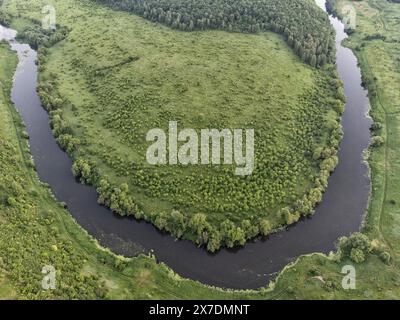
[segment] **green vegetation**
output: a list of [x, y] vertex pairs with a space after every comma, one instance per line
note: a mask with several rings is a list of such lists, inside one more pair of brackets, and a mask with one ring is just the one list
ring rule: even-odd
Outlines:
[[55, 31], [49, 30], [43, 30], [41, 25], [34, 21], [32, 21], [32, 25], [23, 30], [18, 36], [18, 40], [25, 43], [30, 43], [31, 47], [37, 50], [40, 47], [50, 47], [55, 44], [66, 38], [67, 32], [66, 28], [60, 27]]
[[366, 229], [367, 234], [371, 237], [376, 238], [384, 243], [392, 250], [391, 254], [397, 258], [399, 247], [395, 244], [399, 244], [397, 221], [399, 194], [399, 172], [400, 168], [398, 160], [400, 149], [398, 136], [400, 99], [400, 93], [398, 89], [400, 82], [400, 56], [399, 45], [400, 39], [399, 35], [400, 27], [399, 21], [400, 11], [400, 5], [384, 1], [371, 0], [365, 1], [348, 1], [338, 0], [334, 5], [335, 12], [340, 16], [342, 15], [341, 8], [349, 4], [353, 5], [357, 11], [357, 27], [345, 44], [353, 49], [358, 58], [362, 72], [364, 85], [368, 88], [372, 107], [371, 114], [375, 123], [371, 129], [373, 134], [372, 149], [369, 162], [372, 169], [373, 193]]
[[[320, 70], [304, 65], [288, 48], [280, 36], [270, 33], [255, 35], [214, 31], [185, 33], [153, 24], [133, 15], [108, 9], [90, 2], [71, 0], [54, 2], [58, 16], [58, 23], [71, 31], [65, 40], [50, 48], [41, 47], [38, 58], [41, 72], [39, 91], [44, 105], [50, 113], [53, 132], [59, 143], [75, 160], [73, 171], [81, 182], [95, 185], [99, 193], [99, 201], [121, 215], [130, 215], [150, 221], [160, 229], [207, 246], [210, 251], [216, 251], [222, 246], [242, 245], [249, 239], [298, 221], [301, 215], [311, 215], [316, 204], [320, 202], [330, 174], [337, 164], [336, 152], [341, 136], [339, 121], [344, 99], [340, 82], [333, 67], [329, 64]], [[200, 130], [204, 128], [255, 128], [256, 140], [256, 167], [252, 176], [240, 177], [233, 174], [234, 166], [151, 166], [146, 163], [146, 133], [153, 128], [166, 128], [172, 120], [178, 121], [179, 127]], [[27, 5], [15, 0], [8, 7], [11, 15], [38, 20], [43, 2], [36, 0]], [[31, 28], [18, 19], [13, 22], [23, 38], [30, 40]]]
[[[0, 73], [1, 77], [0, 114], [2, 121], [0, 129], [0, 234], [0, 271], [18, 288], [19, 294], [28, 298], [47, 298], [51, 296], [43, 291], [37, 294], [42, 276], [41, 268], [47, 264], [55, 265], [60, 275], [60, 287], [53, 295], [71, 298], [89, 298], [104, 297], [104, 292], [97, 276], [81, 273], [84, 263], [83, 253], [77, 251], [71, 239], [60, 234], [65, 228], [60, 221], [61, 217], [57, 220], [54, 212], [60, 212], [64, 219], [69, 214], [62, 210], [60, 206], [55, 203], [48, 190], [37, 181], [28, 152], [28, 143], [23, 134], [23, 126], [16, 112], [12, 110], [8, 99], [11, 86], [11, 81], [16, 64], [16, 57], [9, 50], [5, 44], [0, 44]], [[70, 218], [69, 225], [73, 224]], [[2, 281], [0, 287], [3, 287]]]
[[[373, 134], [372, 148], [369, 158], [372, 174], [373, 192], [364, 232], [370, 239], [375, 239], [387, 250], [378, 254], [383, 261], [390, 261], [391, 268], [398, 273], [399, 267], [400, 240], [399, 235], [399, 208], [400, 198], [399, 187], [400, 165], [398, 160], [400, 156], [399, 132], [400, 114], [400, 93], [398, 89], [400, 85], [400, 52], [399, 47], [400, 39], [399, 35], [400, 27], [400, 5], [386, 1], [371, 0], [363, 1], [350, 1], [339, 0], [331, 2], [332, 9], [339, 17], [347, 13], [343, 9], [347, 5], [353, 5], [357, 13], [357, 27], [351, 31], [351, 37], [344, 43], [355, 52], [361, 67], [364, 85], [368, 88], [372, 107], [370, 113], [374, 120], [374, 124], [371, 129]], [[392, 281], [394, 285], [398, 286], [397, 281]]]
[[[0, 298], [67, 298], [71, 297], [88, 298], [100, 297], [124, 299], [215, 299], [219, 298], [306, 299], [394, 299], [400, 297], [400, 282], [398, 263], [399, 251], [398, 186], [399, 172], [398, 117], [395, 112], [400, 99], [394, 95], [399, 94], [398, 49], [382, 40], [365, 42], [364, 37], [378, 32], [386, 35], [390, 38], [398, 36], [398, 32], [391, 18], [400, 8], [387, 3], [378, 11], [375, 6], [377, 1], [361, 1], [357, 6], [359, 21], [357, 31], [347, 44], [358, 49], [357, 54], [361, 61], [365, 79], [369, 79], [369, 86], [376, 89], [376, 96], [372, 100], [373, 115], [376, 121], [373, 129], [376, 135], [385, 137], [385, 144], [373, 149], [369, 160], [373, 171], [374, 192], [363, 234], [357, 234], [348, 239], [341, 240], [343, 248], [339, 253], [328, 258], [320, 255], [302, 257], [294, 264], [283, 271], [272, 289], [266, 289], [256, 292], [227, 292], [217, 289], [208, 288], [192, 281], [181, 279], [165, 266], [156, 264], [154, 259], [143, 256], [129, 260], [116, 257], [99, 248], [77, 225], [66, 211], [54, 201], [47, 188], [40, 184], [31, 165], [27, 143], [19, 116], [9, 101], [9, 93], [16, 60], [4, 44], [0, 46], [0, 152]], [[55, 265], [57, 270], [62, 270], [61, 285], [58, 291], [42, 291], [40, 287], [41, 268], [51, 262]], [[352, 263], [350, 259], [357, 260], [357, 290], [342, 290], [341, 283], [343, 276], [340, 272], [343, 266]], [[29, 2], [13, 0], [7, 9], [15, 12], [15, 4], [21, 4], [26, 10], [35, 11], [34, 1]], [[13, 21], [15, 27], [24, 25], [24, 20]], [[263, 223], [263, 227], [268, 230], [270, 225]]]
[[335, 46], [332, 28], [326, 15], [316, 7], [314, 2], [310, 0], [283, 0], [279, 1], [271, 0], [254, 1], [240, 0], [233, 1], [223, 0], [91, 0], [102, 4], [106, 4], [113, 8], [133, 12], [147, 19], [158, 22], [183, 31], [218, 29], [229, 31], [252, 33], [263, 31], [272, 31], [282, 34], [287, 42], [304, 61], [314, 66], [319, 66], [335, 61]]

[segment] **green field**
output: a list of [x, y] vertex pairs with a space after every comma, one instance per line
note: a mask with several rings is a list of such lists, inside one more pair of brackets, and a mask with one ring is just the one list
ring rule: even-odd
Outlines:
[[[208, 250], [215, 251], [222, 245], [232, 247], [261, 234], [265, 235], [280, 227], [297, 221], [301, 215], [311, 214], [315, 205], [320, 201], [330, 173], [337, 166], [336, 151], [341, 135], [338, 121], [342, 102], [341, 85], [330, 65], [319, 70], [305, 65], [285, 43], [283, 38], [273, 33], [262, 33], [254, 35], [218, 31], [196, 32], [180, 32], [150, 22], [131, 14], [111, 10], [85, 1], [70, 0], [66, 1], [54, 1], [59, 24], [71, 30], [65, 40], [47, 50], [40, 58], [41, 82], [39, 92], [45, 105], [52, 113], [54, 133], [61, 145], [71, 153], [75, 160], [74, 172], [82, 182], [96, 185], [100, 194], [99, 201], [122, 215], [130, 215], [153, 222], [158, 228], [201, 244], [208, 244]], [[252, 176], [234, 176], [236, 166], [202, 165], [168, 165], [150, 166], [146, 161], [146, 150], [150, 145], [146, 140], [146, 133], [153, 128], [167, 129], [170, 121], [177, 121], [179, 129], [255, 129], [255, 167]], [[38, 19], [43, 2], [38, 0], [29, 2], [13, 1], [7, 6], [11, 15]], [[23, 31], [26, 20], [20, 18], [13, 22], [13, 27]]]
[[[100, 248], [81, 230], [64, 209], [54, 201], [48, 189], [40, 184], [30, 163], [27, 143], [19, 117], [9, 102], [9, 93], [16, 60], [4, 44], [0, 46], [0, 77], [2, 90], [0, 96], [0, 173], [0, 298], [91, 298], [150, 299], [162, 298], [177, 299], [249, 298], [276, 299], [355, 299], [400, 298], [399, 257], [399, 177], [398, 109], [399, 105], [399, 53], [396, 43], [399, 34], [397, 18], [400, 14], [400, 5], [379, 1], [369, 0], [355, 3], [358, 15], [358, 23], [356, 31], [347, 43], [356, 53], [360, 61], [365, 81], [371, 93], [372, 114], [376, 123], [374, 135], [384, 137], [384, 145], [373, 149], [369, 160], [373, 175], [373, 194], [364, 231], [371, 241], [365, 253], [365, 261], [358, 263], [351, 262], [346, 254], [333, 255], [328, 258], [320, 255], [314, 255], [300, 258], [298, 262], [285, 270], [271, 288], [255, 292], [228, 292], [203, 286], [192, 281], [181, 279], [165, 266], [156, 264], [153, 258], [138, 257], [128, 261], [114, 256]], [[53, 264], [62, 276], [59, 289], [55, 291], [43, 291], [40, 286], [42, 266]], [[357, 290], [344, 291], [341, 286], [342, 277], [341, 270], [345, 264], [354, 264], [357, 272]], [[10, 12], [16, 12], [16, 3], [25, 6], [23, 12], [35, 15], [35, 1], [29, 2], [14, 0], [8, 4]], [[14, 21], [14, 27], [22, 27], [28, 22], [21, 19]], [[79, 8], [71, 8], [71, 17], [77, 14]], [[383, 41], [376, 34], [387, 36]]]

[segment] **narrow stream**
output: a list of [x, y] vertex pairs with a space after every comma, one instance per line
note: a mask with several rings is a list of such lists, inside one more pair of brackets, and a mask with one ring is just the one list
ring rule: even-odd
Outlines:
[[[23, 119], [30, 137], [31, 151], [41, 180], [49, 184], [57, 199], [66, 203], [70, 212], [77, 222], [104, 246], [119, 254], [133, 256], [139, 252], [153, 250], [158, 260], [165, 263], [181, 276], [208, 284], [227, 288], [250, 289], [265, 287], [270, 279], [286, 265], [301, 255], [316, 252], [327, 253], [335, 248], [335, 242], [339, 237], [359, 230], [367, 207], [370, 189], [370, 182], [367, 165], [363, 161], [363, 151], [369, 146], [371, 121], [367, 116], [369, 105], [367, 93], [361, 86], [361, 77], [356, 58], [350, 50], [341, 46], [342, 40], [346, 38], [343, 24], [335, 18], [329, 17], [337, 33], [337, 63], [340, 76], [344, 82], [346, 95], [348, 100], [342, 122], [344, 130], [344, 138], [341, 144], [339, 154], [340, 163], [328, 182], [329, 186], [321, 204], [312, 218], [303, 220], [286, 231], [279, 232], [266, 239], [250, 243], [243, 248], [232, 250], [223, 250], [215, 255], [211, 255], [187, 241], [177, 241], [168, 235], [158, 232], [152, 225], [129, 218], [122, 218], [111, 213], [111, 211], [97, 204], [97, 195], [94, 188], [77, 183], [71, 172], [72, 163], [69, 157], [57, 145], [50, 130], [48, 115], [41, 105], [40, 100], [36, 92], [37, 80], [36, 52], [27, 45], [18, 43], [14, 40], [16, 33], [12, 30], [0, 26], [0, 37], [8, 41], [14, 51], [18, 52], [19, 60], [12, 91], [12, 99]], [[325, 10], [324, 0], [315, 0]]]

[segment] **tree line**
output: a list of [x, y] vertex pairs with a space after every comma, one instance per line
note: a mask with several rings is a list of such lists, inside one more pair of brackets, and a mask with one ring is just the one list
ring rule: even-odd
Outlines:
[[258, 1], [250, 0], [115, 0], [91, 0], [117, 9], [132, 12], [146, 19], [164, 24], [175, 29], [186, 31], [217, 29], [233, 32], [256, 33], [263, 31], [273, 31], [283, 35], [289, 45], [302, 60], [314, 66], [320, 66], [335, 61], [335, 50], [334, 31], [326, 14], [311, 1], [295, 0], [262, 0]]

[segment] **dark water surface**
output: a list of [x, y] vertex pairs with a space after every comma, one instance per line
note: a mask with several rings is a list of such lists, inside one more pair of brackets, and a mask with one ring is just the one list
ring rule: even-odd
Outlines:
[[[329, 181], [329, 186], [321, 204], [312, 218], [304, 220], [284, 231], [272, 235], [269, 239], [247, 244], [244, 248], [233, 250], [223, 250], [216, 255], [211, 255], [187, 241], [176, 241], [170, 236], [160, 233], [150, 224], [116, 216], [109, 210], [97, 204], [97, 195], [94, 188], [82, 185], [76, 182], [71, 172], [72, 163], [68, 155], [59, 148], [50, 131], [48, 114], [41, 106], [40, 100], [36, 92], [37, 80], [36, 53], [26, 45], [17, 43], [14, 39], [16, 33], [0, 26], [0, 37], [8, 39], [12, 47], [18, 54], [20, 60], [15, 76], [12, 98], [26, 125], [30, 138], [31, 151], [34, 158], [40, 179], [49, 184], [58, 200], [65, 202], [75, 220], [104, 246], [117, 253], [129, 256], [141, 251], [153, 250], [158, 260], [165, 263], [181, 276], [200, 281], [207, 284], [230, 288], [251, 289], [266, 286], [271, 277], [289, 263], [301, 255], [316, 252], [327, 253], [334, 249], [334, 243], [339, 237], [359, 230], [367, 206], [370, 188], [367, 165], [363, 163], [363, 151], [368, 147], [370, 140], [369, 128], [371, 121], [366, 115], [369, 109], [368, 92], [361, 87], [361, 78], [356, 58], [352, 52], [339, 44], [346, 37], [342, 23], [334, 18], [330, 19], [337, 32], [337, 64], [340, 75], [345, 85], [345, 91], [348, 101], [342, 122], [344, 130], [344, 138], [341, 144], [339, 154], [340, 163]], [[315, 0], [319, 5], [324, 8], [324, 0]]]

